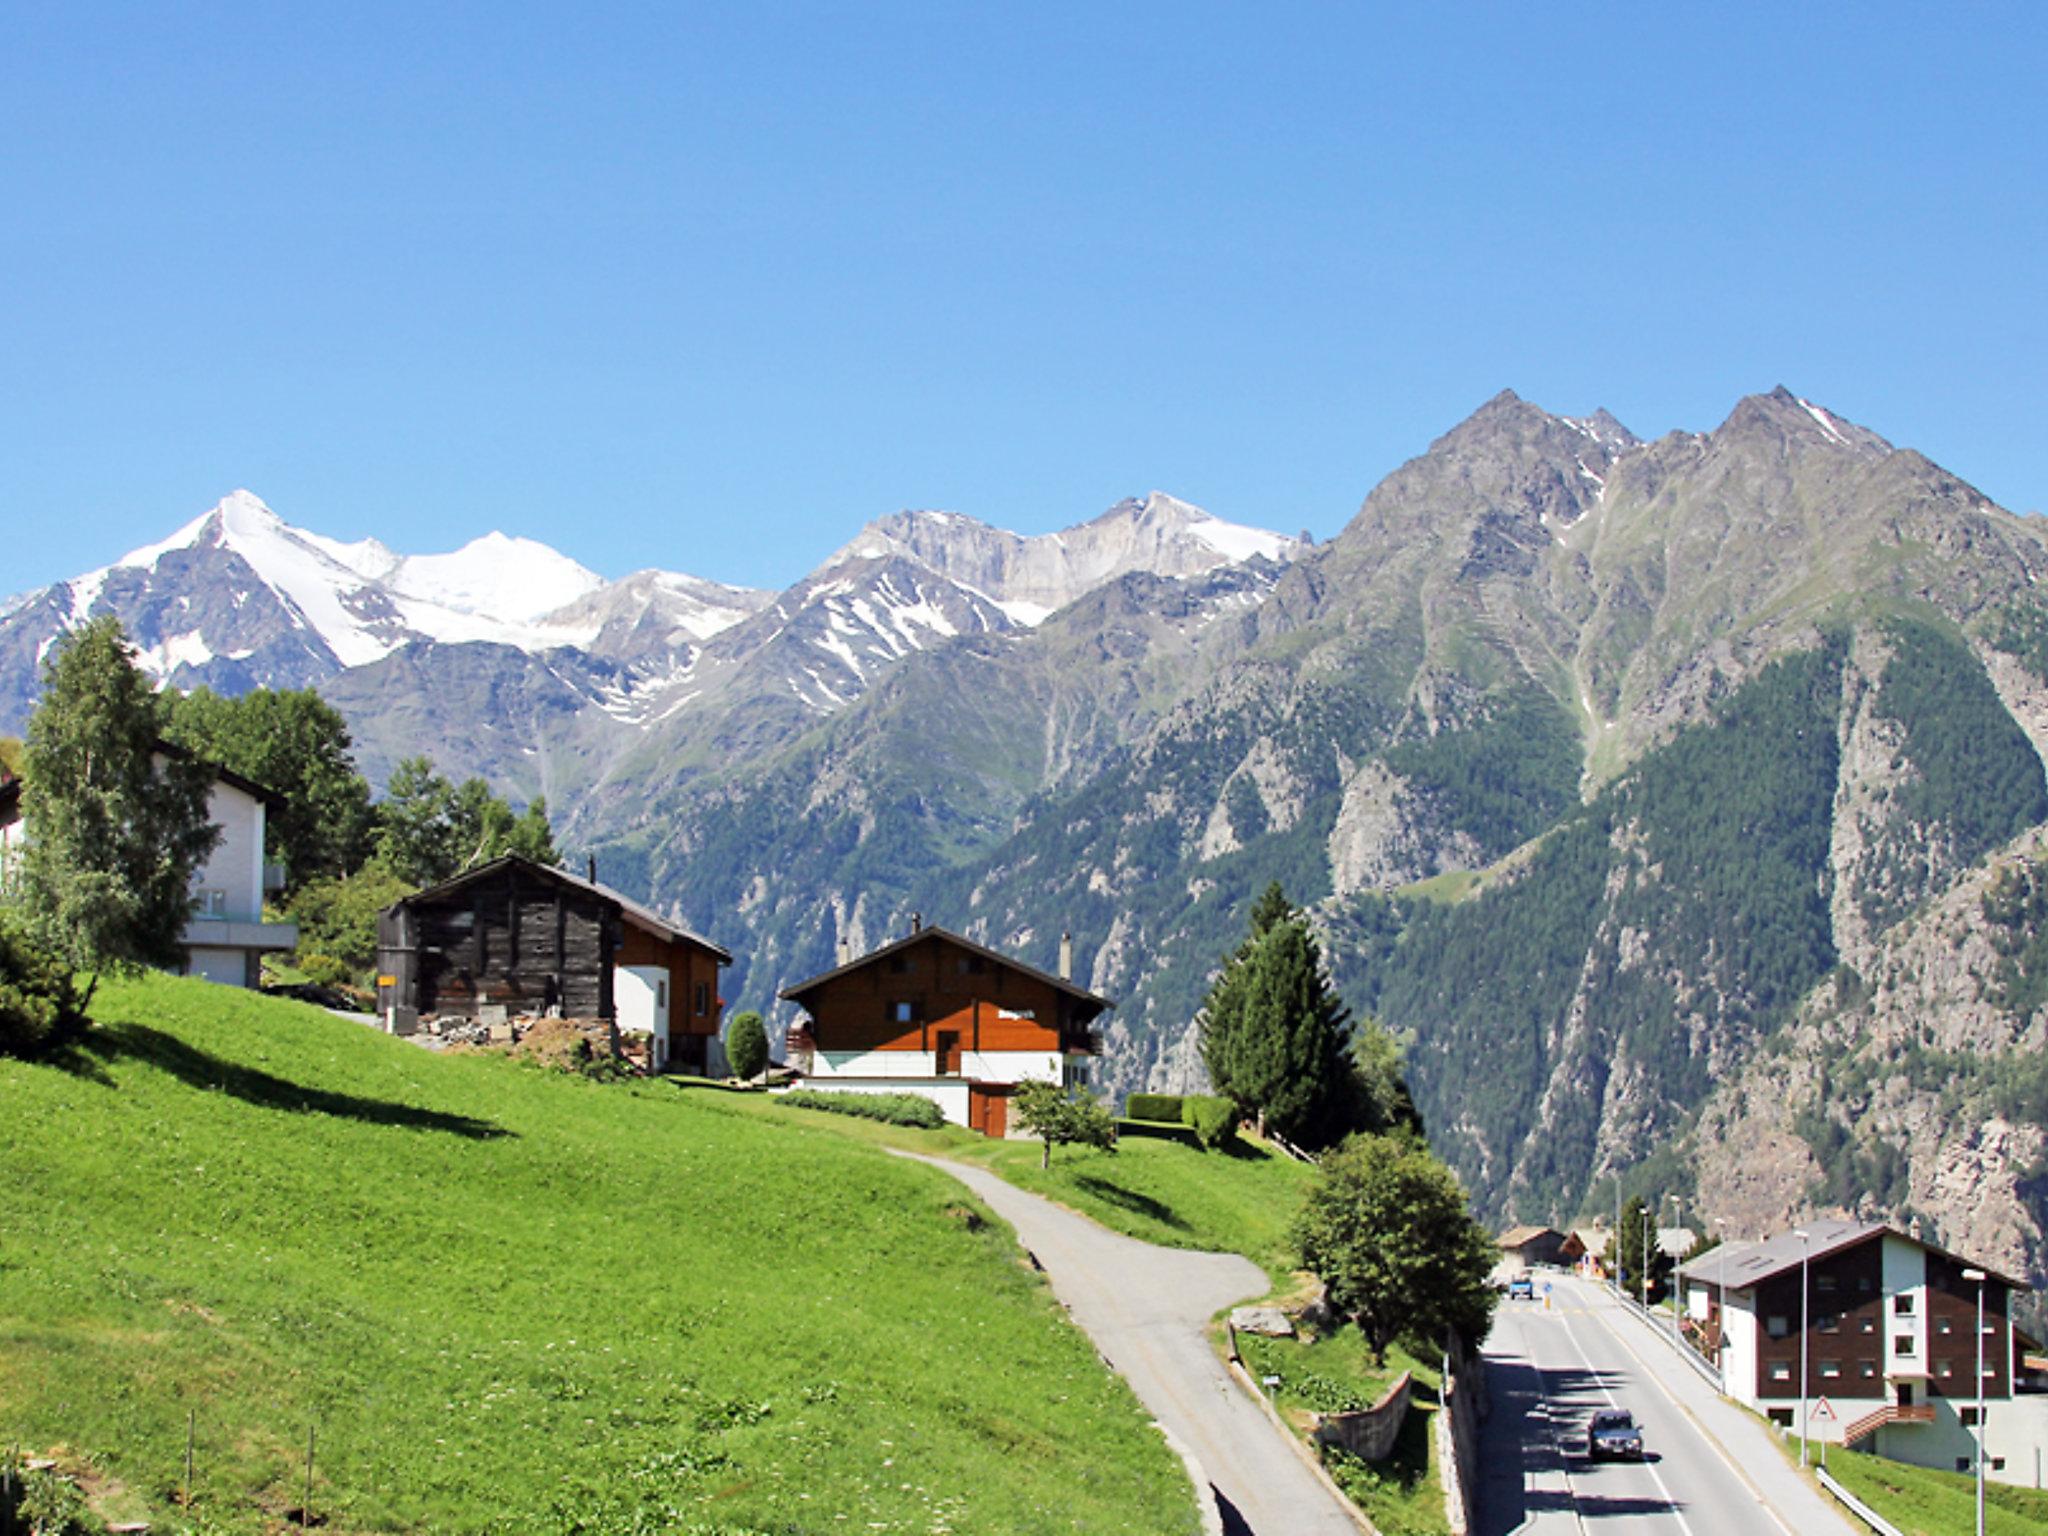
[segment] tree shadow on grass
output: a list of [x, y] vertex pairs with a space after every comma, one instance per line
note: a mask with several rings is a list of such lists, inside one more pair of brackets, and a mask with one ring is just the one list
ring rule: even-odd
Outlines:
[[1077, 1186], [1106, 1203], [1148, 1218], [1179, 1231], [1191, 1230], [1186, 1222], [1175, 1215], [1171, 1207], [1155, 1199], [1121, 1187], [1096, 1176], [1083, 1174], [1076, 1176], [1074, 1181]]
[[79, 1041], [60, 1066], [104, 1084], [112, 1081], [95, 1063], [132, 1059], [153, 1065], [197, 1090], [223, 1092], [254, 1106], [298, 1113], [312, 1113], [415, 1130], [442, 1131], [472, 1139], [494, 1139], [514, 1134], [488, 1120], [306, 1086], [205, 1052], [169, 1034], [136, 1022], [100, 1025]]

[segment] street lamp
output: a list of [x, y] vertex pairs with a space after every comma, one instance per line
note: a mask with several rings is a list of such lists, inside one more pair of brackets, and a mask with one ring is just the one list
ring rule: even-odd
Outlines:
[[1983, 1359], [1984, 1318], [1986, 1271], [1967, 1267], [1961, 1274], [1962, 1280], [1974, 1282], [1977, 1286], [1976, 1391], [1977, 1404], [1975, 1432], [1975, 1504], [1977, 1536], [1985, 1536], [1984, 1446], [1986, 1433]]
[[1647, 1291], [1650, 1268], [1650, 1235], [1651, 1213], [1647, 1205], [1642, 1212], [1642, 1233], [1640, 1290], [1642, 1307], [1647, 1319]]
[[1809, 1233], [1804, 1229], [1795, 1229], [1794, 1234], [1802, 1243], [1799, 1372], [1800, 1420], [1800, 1465], [1803, 1470], [1808, 1466], [1808, 1299], [1809, 1291], [1808, 1276], [1810, 1245]]
[[1683, 1273], [1683, 1196], [1675, 1193], [1670, 1197], [1676, 1204], [1678, 1220], [1677, 1225], [1681, 1235], [1677, 1240], [1681, 1246], [1675, 1261], [1673, 1291], [1673, 1322], [1674, 1344], [1683, 1345], [1682, 1322], [1684, 1308]]

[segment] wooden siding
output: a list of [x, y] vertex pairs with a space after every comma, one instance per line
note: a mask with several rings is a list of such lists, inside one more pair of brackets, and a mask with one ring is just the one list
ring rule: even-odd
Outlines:
[[[1874, 1235], [1860, 1244], [1811, 1262], [1807, 1349], [1808, 1397], [1826, 1394], [1832, 1398], [1881, 1398], [1890, 1395], [1885, 1378], [1888, 1346], [1882, 1289], [1882, 1237]], [[1755, 1292], [1757, 1339], [1757, 1390], [1760, 1398], [1796, 1400], [1800, 1395], [1797, 1378], [1800, 1352], [1800, 1274], [1797, 1268], [1758, 1285]], [[1774, 1316], [1786, 1320], [1783, 1336], [1771, 1338], [1768, 1325]], [[1772, 1380], [1772, 1367], [1780, 1363], [1790, 1368], [1786, 1380]], [[1839, 1375], [1824, 1375], [1827, 1361], [1837, 1364]]]
[[619, 929], [611, 904], [588, 892], [522, 876], [513, 868], [439, 895], [418, 895], [380, 918], [380, 970], [398, 978], [395, 1001], [424, 1013], [473, 1016], [481, 1005], [503, 1005], [515, 1012], [539, 1012], [558, 1005], [568, 1017], [612, 1018], [612, 960]]
[[[722, 1007], [719, 995], [718, 960], [706, 947], [686, 940], [666, 940], [628, 920], [623, 925], [623, 935], [616, 957], [617, 965], [665, 967], [669, 976], [669, 1029], [672, 1040], [679, 1035], [712, 1035], [718, 1032]], [[694, 1060], [702, 1065], [701, 1051]]]
[[[1977, 1395], [1976, 1368], [1977, 1283], [1962, 1279], [1964, 1265], [1932, 1251], [1926, 1255], [1928, 1312], [1926, 1340], [1930, 1395], [1973, 1402]], [[1988, 1278], [1984, 1286], [1983, 1395], [1989, 1399], [2009, 1396], [2008, 1288], [1996, 1278]]]
[[933, 1052], [939, 1032], [956, 1035], [960, 1050], [1016, 1052], [1080, 1049], [1080, 1032], [1069, 1024], [1069, 1000], [1059, 990], [1031, 975], [973, 954], [934, 932], [926, 939], [824, 982], [805, 998], [817, 1050]]

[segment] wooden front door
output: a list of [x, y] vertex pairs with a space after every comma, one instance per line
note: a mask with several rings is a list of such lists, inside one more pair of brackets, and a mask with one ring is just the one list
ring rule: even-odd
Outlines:
[[934, 1040], [936, 1061], [935, 1074], [942, 1076], [958, 1075], [960, 1068], [960, 1038], [958, 1032], [941, 1030], [935, 1033]]
[[1007, 1094], [974, 1084], [969, 1090], [969, 1127], [995, 1139], [1001, 1139], [1007, 1135]]

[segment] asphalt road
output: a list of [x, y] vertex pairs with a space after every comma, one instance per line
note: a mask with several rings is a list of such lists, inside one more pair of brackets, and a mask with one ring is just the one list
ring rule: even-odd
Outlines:
[[[1708, 1386], [1599, 1287], [1563, 1276], [1550, 1276], [1550, 1302], [1503, 1302], [1485, 1349], [1492, 1411], [1482, 1427], [1479, 1536], [1579, 1536], [1849, 1536], [1850, 1528], [1820, 1497], [1790, 1473], [1762, 1428], [1716, 1398]], [[1642, 1463], [1592, 1462], [1585, 1454], [1584, 1427], [1596, 1409], [1627, 1408], [1643, 1429], [1647, 1457]]]
[[1226, 1536], [1357, 1536], [1360, 1528], [1343, 1502], [1311, 1471], [1287, 1436], [1231, 1377], [1206, 1339], [1205, 1327], [1218, 1310], [1267, 1292], [1268, 1280], [1259, 1268], [1240, 1256], [1166, 1249], [1113, 1233], [1080, 1215], [1019, 1189], [980, 1168], [918, 1157], [960, 1180], [1011, 1226], [1047, 1274], [1055, 1294], [1113, 1368], [1129, 1381], [1139, 1399], [1195, 1458], [1215, 1492]]

